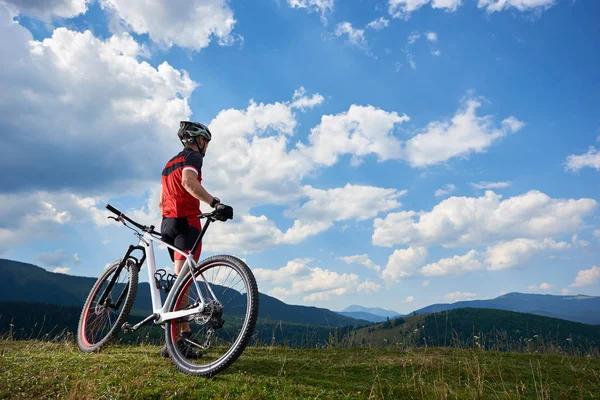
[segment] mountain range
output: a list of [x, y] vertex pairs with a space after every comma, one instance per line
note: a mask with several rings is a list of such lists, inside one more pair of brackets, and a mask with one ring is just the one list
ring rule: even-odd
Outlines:
[[377, 307], [373, 308], [365, 307], [358, 305], [353, 305], [346, 307], [343, 311], [338, 311], [338, 314], [358, 319], [366, 320], [372, 322], [380, 322], [385, 321], [389, 318], [395, 318], [403, 316], [403, 315], [392, 310], [388, 310], [381, 308]]
[[505, 294], [493, 299], [479, 300], [461, 301], [449, 304], [435, 304], [416, 310], [416, 314], [422, 314], [456, 309], [461, 308], [478, 308], [495, 309], [525, 313], [562, 319], [577, 322], [596, 325], [600, 325], [600, 297], [596, 296], [578, 295], [566, 295], [562, 296], [546, 294], [540, 294], [516, 293]]
[[[0, 301], [6, 301], [49, 304], [67, 306], [82, 306], [97, 278], [93, 277], [83, 277], [51, 272], [31, 264], [5, 259], [0, 259], [0, 278], [3, 283], [3, 290], [0, 290]], [[263, 293], [259, 293], [259, 318], [294, 323], [315, 325], [331, 327], [367, 325], [369, 321], [341, 315], [325, 308], [297, 305], [290, 305]], [[149, 283], [140, 281], [132, 313], [149, 315], [152, 310]]]
[[[33, 302], [70, 306], [81, 306], [97, 278], [76, 276], [51, 272], [31, 264], [0, 258], [0, 278], [4, 284], [3, 288], [0, 292], [0, 301]], [[448, 304], [435, 304], [416, 310], [412, 314], [424, 314], [468, 307], [512, 311], [556, 318], [589, 324], [600, 325], [600, 297], [582, 295], [564, 296], [536, 294], [509, 293], [493, 299], [464, 301]], [[366, 325], [404, 316], [394, 311], [381, 308], [371, 308], [354, 305], [350, 306], [339, 312], [335, 312], [325, 308], [287, 304], [273, 297], [259, 292], [259, 318], [293, 323], [333, 327]], [[140, 282], [133, 311], [139, 314], [149, 314], [151, 309], [151, 301], [148, 282]]]

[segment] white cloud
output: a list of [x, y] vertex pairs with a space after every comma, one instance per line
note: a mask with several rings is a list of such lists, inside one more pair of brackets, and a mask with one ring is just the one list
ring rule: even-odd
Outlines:
[[600, 229], [596, 229], [595, 231], [594, 229], [594, 236], [596, 237], [600, 237]]
[[574, 282], [569, 287], [579, 287], [586, 286], [599, 283], [600, 277], [600, 267], [594, 265], [591, 269], [585, 270], [580, 270], [577, 275]]
[[234, 219], [223, 223], [219, 222], [213, 223], [210, 228], [210, 231], [203, 240], [202, 251], [221, 252], [233, 251], [241, 253], [250, 253], [257, 252], [274, 247], [282, 241], [283, 234], [277, 227], [274, 222], [270, 220], [264, 215], [257, 216], [246, 214], [236, 217], [234, 208]]
[[349, 294], [378, 292], [382, 286], [369, 280], [361, 282], [357, 274], [342, 274], [317, 267], [311, 267], [307, 265], [311, 260], [307, 259], [296, 259], [277, 270], [270, 270], [258, 269], [254, 270], [257, 279], [275, 283], [279, 285], [267, 293], [280, 299], [285, 299], [291, 296], [302, 296], [305, 301], [323, 301], [328, 300], [335, 296], [339, 296]]
[[404, 301], [403, 299], [403, 303], [410, 303], [414, 302], [415, 298], [414, 296], [408, 296]]
[[572, 246], [565, 242], [556, 242], [551, 239], [540, 240], [519, 238], [506, 242], [501, 242], [488, 248], [486, 262], [489, 266], [488, 270], [503, 270], [525, 262], [534, 252], [549, 249], [560, 250], [569, 248]]
[[35, 260], [40, 262], [45, 265], [52, 266], [63, 265], [73, 261], [75, 259], [63, 249], [58, 249], [57, 251], [51, 252], [40, 253], [36, 256]]
[[535, 290], [551, 290], [554, 286], [555, 285], [545, 282], [544, 282], [539, 285], [532, 285], [528, 286], [528, 289]]
[[366, 39], [364, 36], [364, 30], [362, 29], [354, 28], [350, 22], [340, 22], [336, 27], [334, 34], [339, 37], [339, 36], [348, 35], [348, 41], [353, 45], [364, 51], [368, 52], [368, 44]]
[[579, 247], [585, 247], [589, 246], [589, 242], [585, 240], [579, 238], [577, 234], [574, 234], [572, 237], [571, 241], [574, 246]]
[[259, 283], [264, 282], [283, 283], [302, 276], [308, 275], [311, 270], [306, 264], [312, 260], [308, 258], [303, 259], [295, 259], [290, 261], [283, 267], [276, 270], [272, 270], [260, 268], [253, 269], [253, 273]]
[[78, 255], [78, 253], [75, 253], [73, 256], [73, 263], [78, 264], [80, 264], [82, 262]]
[[397, 249], [389, 256], [387, 265], [386, 266], [382, 273], [382, 278], [388, 280], [397, 282], [403, 278], [412, 276], [416, 274], [418, 267], [424, 263], [427, 257], [427, 249], [424, 247], [415, 247], [411, 246], [405, 249]]
[[[89, 183], [73, 170], [73, 165], [85, 165], [87, 174], [95, 177], [93, 190], [101, 191], [108, 186], [132, 187], [131, 182], [154, 176], [152, 171], [160, 167], [179, 147], [174, 137], [178, 121], [188, 118], [191, 113], [188, 100], [196, 86], [185, 71], [176, 70], [165, 61], [155, 68], [146, 62], [138, 61], [145, 51], [129, 34], [114, 35], [106, 39], [97, 39], [90, 31], [76, 32], [63, 27], [55, 29], [51, 36], [41, 41], [34, 40], [28, 30], [9, 19], [5, 9], [0, 5], [0, 52], [14, 56], [2, 58], [0, 65], [0, 131], [11, 132], [11, 138], [0, 138], [0, 144], [7, 156], [0, 157], [0, 167], [8, 173], [29, 168], [30, 161], [15, 155], [26, 145], [30, 158], [43, 158], [46, 163], [53, 165], [52, 174], [32, 174], [30, 180], [8, 181], [5, 190], [10, 191], [17, 185], [40, 189], [61, 187], [75, 189], [84, 185], [89, 193]], [[131, 148], [146, 156], [148, 163], [142, 163], [130, 154]], [[139, 132], [143, 132], [146, 140], [139, 141]]]
[[497, 140], [511, 133], [518, 131], [523, 125], [512, 117], [504, 119], [499, 128], [493, 126], [491, 116], [477, 117], [476, 110], [482, 105], [478, 100], [471, 99], [466, 101], [463, 108], [456, 113], [450, 122], [442, 122], [438, 121], [429, 123], [427, 127], [407, 141], [404, 149], [405, 157], [413, 167], [423, 167], [443, 162], [455, 157], [465, 158], [472, 153], [482, 153]]
[[416, 31], [412, 32], [411, 32], [408, 38], [408, 44], [414, 44], [420, 37], [420, 33]]
[[454, 12], [461, 4], [462, 0], [389, 0], [388, 5], [388, 11], [392, 17], [399, 18], [408, 19], [411, 13], [430, 3], [432, 8], [438, 9], [443, 9], [449, 12]]
[[426, 287], [429, 286], [430, 282], [429, 280], [426, 280], [422, 282], [421, 285], [422, 287]]
[[436, 190], [434, 194], [437, 197], [439, 197], [447, 195], [451, 193], [456, 190], [456, 186], [453, 184], [448, 184], [444, 186], [444, 188]]
[[67, 274], [70, 270], [70, 268], [66, 267], [56, 267], [58, 268], [54, 268], [53, 271], [54, 273], [58, 273]]
[[440, 259], [438, 262], [425, 265], [420, 270], [421, 275], [426, 276], [439, 276], [451, 274], [458, 275], [482, 269], [484, 264], [479, 259], [477, 251], [472, 250], [462, 256], [456, 256], [449, 258]]
[[291, 107], [300, 109], [302, 111], [313, 108], [318, 105], [322, 104], [324, 100], [323, 96], [317, 93], [308, 98], [306, 95], [306, 91], [304, 87], [301, 87], [295, 91], [293, 97]]
[[166, 47], [170, 47], [174, 45], [195, 50], [200, 50], [208, 46], [212, 39], [217, 39], [220, 45], [231, 44], [236, 41], [232, 33], [236, 21], [231, 8], [226, 0], [155, 1], [149, 2], [145, 0], [100, 0], [102, 7], [112, 13], [128, 28], [138, 34], [148, 34], [151, 40]]
[[455, 292], [453, 293], [449, 293], [444, 296], [444, 297], [447, 301], [454, 302], [465, 300], [472, 299], [476, 297], [476, 293], [464, 292]]
[[40, 1], [22, 0], [0, 0], [0, 5], [6, 5], [13, 15], [26, 15], [49, 23], [53, 17], [66, 18], [72, 18], [87, 12], [88, 5], [94, 0], [44, 0]]
[[348, 183], [345, 187], [325, 190], [318, 189], [307, 186], [304, 191], [309, 200], [297, 209], [291, 209], [284, 212], [285, 216], [295, 218], [294, 225], [283, 235], [283, 243], [296, 243], [311, 235], [327, 229], [332, 226], [334, 222], [352, 219], [360, 221], [372, 218], [382, 212], [400, 207], [401, 203], [396, 200], [407, 192], [394, 189], [387, 189], [370, 186], [352, 185]]
[[361, 254], [359, 255], [348, 256], [338, 257], [342, 260], [348, 264], [359, 264], [364, 266], [369, 269], [375, 270], [375, 271], [379, 272], [381, 268], [380, 266], [371, 261], [367, 254]]
[[590, 167], [600, 171], [600, 151], [591, 146], [588, 152], [584, 154], [580, 155], [569, 155], [567, 158], [567, 164], [565, 168], [567, 170], [577, 171], [581, 169], [586, 167]]
[[391, 132], [395, 125], [410, 120], [405, 114], [401, 116], [394, 112], [388, 112], [372, 106], [365, 106], [351, 105], [348, 111], [334, 115], [322, 115], [321, 123], [312, 129], [308, 139], [311, 146], [299, 145], [300, 150], [318, 164], [325, 166], [330, 166], [336, 163], [340, 154], [352, 154], [358, 158], [371, 154], [377, 155], [379, 161], [383, 161], [398, 157], [401, 152], [401, 143]]
[[502, 200], [502, 196], [491, 191], [486, 191], [484, 195], [476, 198], [468, 197], [451, 197], [440, 202], [429, 212], [402, 211], [390, 213], [384, 218], [375, 218], [372, 239], [374, 245], [391, 247], [397, 244], [425, 245], [436, 244], [447, 246], [461, 245], [466, 246], [484, 245], [497, 240], [518, 238], [543, 238], [562, 233], [572, 233], [580, 228], [584, 217], [591, 214], [597, 208], [597, 202], [592, 199], [554, 199], [536, 190], [532, 190], [521, 195]]
[[416, 62], [414, 59], [414, 55], [412, 53], [408, 53], [406, 57], [409, 64], [414, 71], [417, 67]]
[[500, 12], [498, 11], [506, 10], [512, 7], [522, 12], [531, 10], [542, 11], [546, 10], [556, 4], [556, 0], [478, 0], [478, 8], [485, 8], [487, 13]]
[[288, 4], [293, 8], [300, 8], [307, 9], [309, 13], [314, 12], [320, 12], [321, 16], [321, 20], [324, 24], [327, 22], [326, 18], [326, 14], [333, 12], [334, 8], [335, 0], [287, 0]]
[[441, 56], [441, 51], [439, 50], [434, 50], [430, 52], [432, 53], [431, 54], [435, 56]]
[[437, 33], [429, 31], [425, 33], [427, 40], [432, 42], [436, 42], [438, 39]]
[[561, 294], [564, 295], [568, 295], [569, 293], [569, 289], [567, 288], [562, 288], [561, 290]]
[[389, 20], [383, 17], [379, 17], [379, 18], [367, 24], [367, 28], [378, 30], [384, 29], [384, 28], [389, 26]]
[[478, 189], [495, 189], [506, 188], [510, 186], [511, 182], [507, 181], [503, 182], [493, 182], [481, 181], [483, 182], [475, 183], [471, 183], [472, 186]]

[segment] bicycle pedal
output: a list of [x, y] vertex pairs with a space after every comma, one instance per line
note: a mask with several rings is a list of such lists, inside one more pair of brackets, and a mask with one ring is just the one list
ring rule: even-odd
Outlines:
[[123, 333], [130, 333], [132, 330], [131, 325], [127, 322], [122, 325], [122, 329]]

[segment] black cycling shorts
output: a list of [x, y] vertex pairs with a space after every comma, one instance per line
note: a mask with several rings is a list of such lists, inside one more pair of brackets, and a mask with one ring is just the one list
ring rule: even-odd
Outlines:
[[[192, 248], [197, 238], [201, 232], [201, 227], [199, 218], [195, 215], [191, 215], [187, 217], [175, 218], [163, 218], [161, 225], [161, 230], [162, 240], [166, 243], [174, 246], [188, 253]], [[172, 261], [177, 260], [185, 260], [184, 256], [175, 252], [169, 248], [169, 253]], [[202, 244], [200, 243], [193, 257], [197, 260], [200, 254]]]

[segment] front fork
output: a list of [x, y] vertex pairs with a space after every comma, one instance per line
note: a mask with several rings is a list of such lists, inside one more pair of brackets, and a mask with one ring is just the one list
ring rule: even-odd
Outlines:
[[[128, 262], [130, 259], [136, 263], [132, 266], [135, 267], [139, 270], [145, 261], [146, 257], [146, 253], [144, 247], [140, 246], [136, 246], [130, 245], [125, 255], [121, 260], [116, 270], [114, 275], [110, 281], [108, 285], [104, 290], [98, 302], [98, 304], [107, 306], [116, 309], [120, 307], [126, 296], [128, 292], [128, 288], [124, 288], [115, 304], [106, 304], [107, 298], [112, 289], [113, 288], [120, 273]], [[136, 257], [131, 256], [131, 253], [136, 250], [140, 250], [142, 253], [142, 257], [139, 261]]]

